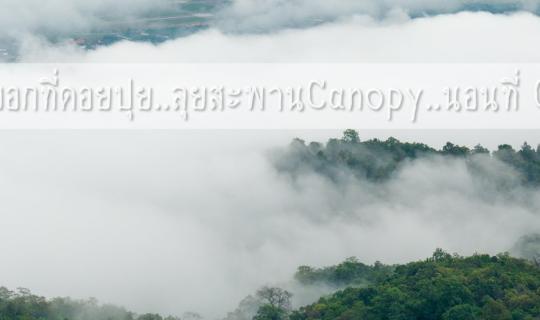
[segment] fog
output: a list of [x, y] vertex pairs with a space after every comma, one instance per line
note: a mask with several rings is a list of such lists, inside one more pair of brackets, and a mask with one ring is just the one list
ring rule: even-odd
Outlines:
[[[295, 179], [275, 169], [274, 160], [294, 136], [326, 141], [335, 132], [243, 131], [13, 131], [1, 133], [0, 156], [0, 198], [3, 210], [0, 238], [2, 284], [12, 288], [23, 286], [45, 296], [97, 297], [102, 301], [119, 304], [138, 311], [181, 314], [185, 311], [196, 311], [211, 319], [220, 318], [233, 309], [241, 299], [265, 284], [290, 286], [292, 276], [298, 265], [326, 266], [334, 264], [352, 255], [364, 262], [398, 263], [428, 257], [437, 246], [463, 255], [478, 252], [496, 253], [510, 250], [518, 238], [540, 229], [540, 193], [517, 188], [512, 194], [502, 194], [488, 181], [474, 179], [462, 161], [434, 159], [413, 162], [403, 168], [397, 177], [382, 185], [348, 179], [335, 183], [315, 173], [306, 172]], [[491, 163], [485, 167], [491, 179], [515, 179], [513, 171], [504, 165]], [[451, 139], [453, 132], [429, 132], [441, 142]], [[522, 138], [538, 138], [538, 132], [522, 134]], [[474, 132], [455, 134], [477, 140]], [[364, 132], [362, 138], [384, 134]], [[490, 135], [492, 143], [505, 133]], [[306, 298], [298, 290], [296, 300]]]
[[[291, 27], [304, 27], [323, 22], [331, 22], [345, 19], [355, 16], [368, 16], [378, 19], [385, 19], [397, 10], [411, 17], [430, 16], [472, 10], [482, 10], [495, 13], [523, 11], [534, 13], [538, 12], [540, 0], [468, 0], [452, 0], [443, 2], [434, 0], [386, 0], [382, 1], [372, 0], [341, 0], [337, 1], [315, 0], [234, 0], [230, 1], [218, 0], [208, 0], [216, 8], [212, 10], [216, 17], [209, 22], [213, 27], [229, 32], [255, 33], [268, 32]], [[162, 0], [99, 0], [95, 1], [81, 0], [55, 0], [46, 2], [35, 0], [2, 0], [2, 10], [0, 14], [0, 36], [19, 36], [24, 33], [47, 37], [72, 33], [102, 30], [110, 23], [124, 22], [154, 14], [165, 16], [175, 12], [175, 6], [186, 1]]]
[[356, 16], [368, 16], [377, 20], [394, 19], [398, 15], [410, 17], [431, 16], [467, 11], [483, 11], [495, 13], [523, 11], [537, 13], [540, 2], [536, 0], [526, 0], [522, 1], [506, 0], [484, 1], [480, 0], [464, 1], [460, 0], [444, 1], [422, 0], [370, 0], [366, 1], [352, 0], [331, 1], [321, 0], [234, 0], [231, 5], [225, 7], [217, 13], [216, 25], [227, 32], [265, 32], [294, 27], [303, 27], [323, 22], [330, 22], [342, 20]]
[[[44, 296], [96, 297], [101, 301], [123, 305], [136, 311], [180, 315], [186, 311], [198, 312], [210, 319], [221, 318], [245, 297], [264, 284], [281, 285], [294, 291], [296, 305], [318, 296], [290, 283], [297, 265], [326, 266], [355, 255], [363, 262], [397, 263], [428, 257], [436, 247], [462, 254], [479, 252], [496, 253], [512, 249], [517, 239], [540, 229], [540, 193], [519, 188], [510, 194], [502, 194], [489, 183], [476, 180], [460, 160], [428, 159], [407, 164], [396, 178], [380, 186], [350, 178], [336, 183], [309, 171], [295, 179], [275, 169], [272, 161], [294, 136], [323, 142], [340, 132], [195, 131], [61, 131], [0, 132], [0, 199], [3, 211], [0, 238], [2, 285], [14, 288], [23, 285]], [[0, 0], [0, 36], [17, 42], [18, 62], [538, 62], [540, 19], [537, 15], [539, 0], [482, 2], [413, 0], [407, 1], [237, 0], [217, 11], [207, 30], [156, 45], [125, 41], [91, 50], [51, 38], [84, 33], [116, 20], [140, 19], [153, 10], [167, 12], [170, 1], [139, 0], [135, 1]], [[538, 131], [457, 132], [400, 131], [390, 133], [404, 140], [425, 142], [440, 148], [447, 140], [472, 146], [480, 142], [492, 149], [502, 142], [518, 146], [526, 139], [533, 147], [540, 142]], [[498, 162], [485, 167], [493, 179], [515, 180], [515, 172]], [[388, 132], [361, 133], [361, 137], [388, 137]]]
[[540, 18], [530, 13], [517, 13], [509, 15], [499, 15], [483, 12], [470, 12], [411, 19], [401, 11], [395, 11], [392, 18], [377, 20], [368, 16], [357, 16], [335, 22], [302, 29], [288, 29], [266, 34], [227, 33], [217, 28], [213, 28], [157, 45], [146, 43], [122, 42], [88, 51], [69, 44], [50, 45], [42, 40], [28, 38], [21, 46], [20, 61], [31, 62], [221, 62], [427, 62], [537, 62], [540, 49], [537, 39], [540, 28]]
[[540, 19], [537, 15], [540, 1], [535, 0], [461, 1], [397, 0], [375, 1], [344, 0], [340, 1], [312, 0], [238, 0], [230, 2], [213, 1], [216, 5], [208, 22], [208, 28], [184, 37], [169, 40], [159, 44], [124, 41], [90, 50], [82, 48], [69, 39], [86, 36], [89, 32], [103, 32], [118, 23], [124, 23], [149, 16], [168, 16], [181, 14], [173, 9], [177, 2], [165, 0], [112, 1], [108, 0], [92, 1], [81, 0], [75, 1], [56, 0], [51, 2], [4, 0], [0, 18], [0, 40], [9, 38], [17, 49], [17, 61], [26, 62], [537, 62], [540, 49], [537, 41]]

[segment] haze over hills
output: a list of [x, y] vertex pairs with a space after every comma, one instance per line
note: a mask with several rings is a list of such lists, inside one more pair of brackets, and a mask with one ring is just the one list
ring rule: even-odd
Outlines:
[[[540, 134], [530, 139], [518, 131], [490, 136], [488, 148], [478, 144], [479, 132], [458, 133], [449, 131], [434, 139], [438, 133], [422, 131], [406, 139], [349, 130], [343, 133], [317, 134], [309, 142], [303, 134], [259, 132], [171, 131], [0, 131], [0, 200], [3, 218], [0, 227], [0, 320], [356, 320], [540, 320]], [[539, 62], [540, 0], [27, 0], [0, 0], [0, 62], [159, 62], [485, 62]]]
[[[260, 287], [278, 287], [292, 294], [289, 302], [294, 311], [346, 287], [359, 288], [388, 277], [394, 266], [427, 258], [436, 246], [471, 257], [476, 252], [490, 255], [469, 259], [486, 267], [485, 282], [495, 281], [494, 272], [509, 272], [509, 276], [526, 279], [539, 254], [540, 206], [539, 177], [540, 159], [539, 138], [527, 139], [536, 145], [503, 144], [511, 140], [502, 131], [490, 149], [448, 143], [435, 147], [408, 139], [404, 141], [384, 135], [377, 139], [367, 132], [348, 131], [341, 137], [323, 134], [311, 136], [312, 142], [289, 138], [309, 135], [290, 133], [272, 139], [270, 133], [244, 132], [180, 132], [75, 132], [68, 138], [61, 132], [4, 133], [0, 161], [0, 199], [5, 210], [0, 239], [4, 259], [0, 267], [3, 285], [14, 291], [20, 285], [46, 297], [69, 296], [78, 299], [90, 296], [125, 307], [141, 315], [147, 312], [182, 316], [185, 311], [196, 312], [208, 319], [251, 319], [261, 306], [256, 294]], [[527, 303], [520, 308], [533, 315], [534, 291], [523, 292], [507, 283], [499, 283], [508, 292], [494, 296], [490, 306], [516, 309], [516, 297]], [[362, 292], [351, 290], [299, 315], [313, 318], [318, 309], [325, 318], [331, 305], [345, 312], [351, 307], [343, 301]], [[465, 295], [470, 306], [462, 307], [475, 314], [484, 309], [485, 301]], [[443, 275], [460, 289], [471, 284], [454, 282], [464, 270], [457, 269]], [[510, 251], [510, 255], [529, 259], [528, 264], [504, 258], [494, 260], [498, 252]], [[91, 304], [58, 300], [66, 311], [73, 304], [96, 311]], [[44, 300], [15, 293], [7, 294], [16, 302]], [[378, 308], [371, 298], [364, 301], [366, 308]], [[442, 141], [459, 135], [447, 132]], [[478, 141], [473, 131], [468, 141]], [[434, 266], [429, 263], [420, 267], [431, 270]], [[349, 256], [359, 257], [336, 264]], [[447, 270], [446, 262], [435, 266]]]
[[[393, 319], [412, 320], [532, 320], [540, 318], [540, 262], [513, 258], [506, 253], [493, 256], [480, 254], [464, 257], [437, 249], [432, 256], [424, 260], [395, 265], [386, 265], [380, 262], [369, 266], [351, 257], [338, 265], [321, 268], [306, 266], [299, 267], [294, 280], [295, 285], [307, 291], [318, 292], [321, 296], [304, 305], [294, 307], [290, 300], [295, 296], [287, 290], [278, 287], [264, 286], [242, 300], [234, 311], [228, 313], [224, 320], [380, 320]], [[195, 312], [187, 312], [180, 316], [165, 316], [155, 313], [137, 314], [115, 305], [101, 304], [94, 298], [79, 300], [68, 298], [47, 299], [33, 294], [27, 289], [19, 288], [14, 292], [0, 286], [0, 319], [11, 320], [202, 320], [202, 316]], [[325, 286], [327, 290], [321, 291], [320, 286]]]
[[72, 47], [84, 50], [93, 50], [124, 41], [128, 41], [157, 44], [199, 33], [205, 30], [214, 30], [226, 34], [252, 35], [271, 34], [282, 30], [295, 29], [303, 30], [329, 23], [337, 23], [353, 20], [366, 20], [369, 25], [385, 25], [422, 18], [457, 14], [461, 12], [483, 12], [498, 15], [506, 15], [521, 12], [528, 12], [538, 16], [540, 4], [535, 0], [504, 0], [490, 1], [486, 0], [418, 1], [403, 1], [397, 0], [375, 1], [346, 0], [331, 4], [325, 0], [310, 1], [306, 0], [190, 0], [180, 1], [172, 0], [100, 1], [90, 5], [84, 1], [65, 2], [56, 0], [58, 10], [51, 5], [46, 6], [36, 0], [24, 1], [7, 0], [6, 4], [0, 19], [0, 61], [18, 61], [20, 52], [32, 43], [56, 47]]
[[[41, 37], [52, 45], [73, 44], [85, 50], [91, 50], [103, 46], [107, 46], [120, 41], [127, 41], [146, 42], [155, 44], [191, 34], [208, 28], [216, 10], [226, 4], [228, 0], [188, 0], [184, 1], [170, 0], [160, 0], [156, 2], [155, 8], [151, 7], [144, 11], [126, 15], [116, 14], [110, 14], [106, 12], [87, 12], [91, 15], [96, 14], [93, 18], [99, 22], [88, 25], [75, 31], [68, 28], [47, 30], [33, 30], [34, 35]], [[20, 44], [16, 37], [10, 36], [3, 36], [0, 31], [0, 61], [16, 61]], [[129, 2], [123, 5], [130, 6]]]

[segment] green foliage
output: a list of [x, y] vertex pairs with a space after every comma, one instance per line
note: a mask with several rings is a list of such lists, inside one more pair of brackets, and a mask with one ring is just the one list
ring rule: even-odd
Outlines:
[[[444, 155], [448, 155], [455, 156], [464, 157], [470, 154], [470, 150], [467, 147], [454, 145], [453, 143], [449, 142], [447, 142], [440, 152]], [[479, 148], [482, 149], [481, 145]]]
[[473, 320], [480, 319], [481, 310], [477, 307], [473, 306], [469, 304], [460, 304], [452, 307], [444, 313], [442, 319], [445, 320]]
[[291, 307], [291, 300], [292, 294], [286, 290], [276, 287], [272, 287], [264, 286], [257, 291], [256, 295], [264, 305], [268, 305], [277, 308], [288, 311]]
[[257, 313], [253, 318], [253, 320], [281, 320], [286, 319], [287, 315], [287, 311], [282, 308], [268, 304], [262, 306], [258, 309]]
[[376, 139], [361, 141], [358, 132], [348, 128], [344, 133], [342, 139], [331, 139], [324, 145], [318, 142], [312, 142], [307, 145], [302, 139], [295, 139], [290, 147], [276, 163], [278, 169], [294, 174], [309, 169], [322, 174], [334, 180], [347, 175], [352, 174], [358, 178], [374, 181], [381, 181], [389, 178], [407, 161], [434, 155], [470, 160], [476, 156], [485, 156], [492, 160], [498, 160], [506, 164], [518, 173], [523, 184], [536, 186], [540, 185], [540, 148], [534, 149], [525, 142], [518, 152], [506, 144], [500, 145], [497, 150], [490, 154], [489, 150], [478, 144], [472, 149], [447, 142], [440, 151], [421, 143], [414, 143], [402, 142], [392, 137], [384, 141]]
[[334, 286], [336, 287], [362, 285], [373, 283], [387, 276], [393, 271], [393, 266], [387, 266], [377, 262], [373, 265], [367, 265], [360, 262], [355, 258], [348, 258], [343, 262], [335, 266], [320, 268], [314, 268], [307, 266], [300, 266], [295, 274], [295, 279], [304, 285], [320, 284], [321, 283]]
[[344, 131], [342, 141], [345, 143], [359, 143], [360, 141], [359, 135], [358, 132], [352, 129], [348, 129]]
[[180, 320], [176, 317], [165, 317], [155, 314], [145, 314], [139, 316], [120, 307], [109, 305], [100, 305], [97, 300], [92, 298], [87, 300], [75, 300], [68, 298], [55, 298], [49, 300], [31, 293], [28, 289], [20, 288], [15, 292], [11, 291], [4, 287], [0, 287], [0, 320]]
[[256, 314], [253, 318], [253, 320], [284, 320], [288, 318], [288, 315], [291, 309], [291, 300], [292, 294], [286, 290], [276, 287], [271, 287], [265, 286], [258, 290], [256, 294], [257, 298], [263, 303], [258, 309]]
[[476, 254], [469, 257], [451, 255], [437, 248], [431, 259], [395, 266], [394, 271], [371, 285], [361, 288], [350, 287], [293, 312], [290, 316], [291, 320], [337, 319], [342, 320], [356, 319], [369, 320], [413, 320], [463, 320], [486, 319], [492, 320], [505, 319], [540, 319], [540, 268], [528, 261], [511, 257], [507, 254], [493, 256]]

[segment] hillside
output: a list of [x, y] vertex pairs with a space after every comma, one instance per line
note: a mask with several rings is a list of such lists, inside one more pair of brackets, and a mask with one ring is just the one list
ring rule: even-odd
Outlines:
[[414, 319], [423, 320], [450, 319], [454, 320], [477, 319], [495, 320], [500, 319], [540, 319], [540, 268], [535, 264], [526, 260], [518, 259], [502, 254], [496, 256], [482, 255], [475, 255], [468, 257], [453, 256], [438, 249], [431, 258], [394, 267], [394, 273], [366, 287], [358, 288], [348, 288], [291, 313], [290, 320], [333, 319], [345, 320], [350, 319], [377, 320], [381, 319], [406, 320]]

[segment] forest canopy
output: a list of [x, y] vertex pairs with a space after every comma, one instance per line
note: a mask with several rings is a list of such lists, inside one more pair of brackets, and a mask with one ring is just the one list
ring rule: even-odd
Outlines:
[[402, 142], [392, 136], [385, 140], [373, 139], [362, 141], [358, 132], [352, 129], [344, 130], [342, 138], [332, 138], [325, 144], [318, 142], [307, 143], [301, 139], [297, 138], [292, 141], [288, 148], [275, 158], [275, 165], [279, 170], [295, 175], [304, 170], [312, 170], [334, 180], [351, 174], [357, 178], [377, 182], [386, 180], [392, 177], [404, 163], [417, 159], [432, 157], [441, 157], [450, 159], [457, 158], [467, 161], [471, 170], [478, 170], [475, 166], [475, 159], [479, 159], [491, 161], [499, 161], [514, 169], [522, 184], [528, 186], [540, 186], [540, 147], [534, 148], [525, 142], [518, 151], [508, 144], [502, 144], [498, 146], [497, 150], [491, 151], [479, 144], [471, 148], [448, 142], [439, 150], [422, 143], [412, 142]]
[[450, 319], [454, 320], [471, 319], [487, 319], [491, 320], [504, 319], [538, 319], [540, 315], [540, 269], [536, 263], [526, 260], [511, 257], [507, 254], [500, 254], [496, 256], [477, 254], [469, 257], [453, 256], [439, 249], [427, 260], [395, 266], [393, 273], [376, 281], [367, 287], [350, 287], [291, 313], [290, 320], [333, 319], [365, 319], [369, 320], [388, 319]]

